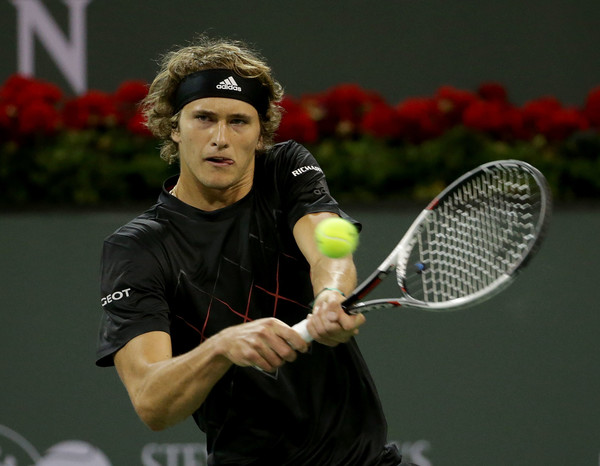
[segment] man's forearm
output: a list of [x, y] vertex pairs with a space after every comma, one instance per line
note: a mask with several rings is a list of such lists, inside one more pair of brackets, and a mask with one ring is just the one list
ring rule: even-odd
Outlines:
[[332, 259], [322, 256], [316, 263], [311, 270], [311, 279], [315, 296], [321, 291], [326, 288], [334, 288], [347, 295], [355, 288], [357, 280], [357, 274], [355, 266], [351, 256], [341, 259]]
[[[144, 423], [153, 430], [162, 430], [175, 424], [187, 418], [200, 407], [214, 386], [233, 364], [222, 353], [218, 334], [189, 352], [179, 356], [147, 364], [143, 368], [143, 376], [134, 375], [127, 373], [119, 372], [129, 392], [132, 403], [137, 413]], [[119, 368], [118, 359], [116, 361], [118, 370]]]

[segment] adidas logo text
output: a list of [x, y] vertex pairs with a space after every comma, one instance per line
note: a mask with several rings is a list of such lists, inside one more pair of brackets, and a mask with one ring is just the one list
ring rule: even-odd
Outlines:
[[238, 85], [232, 76], [231, 76], [226, 79], [222, 81], [218, 84], [216, 86], [217, 89], [230, 90], [241, 92], [243, 90]]

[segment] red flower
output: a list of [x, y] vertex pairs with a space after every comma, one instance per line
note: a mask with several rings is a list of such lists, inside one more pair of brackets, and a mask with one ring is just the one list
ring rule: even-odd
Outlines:
[[[318, 121], [324, 118], [326, 110], [323, 103], [323, 96], [320, 94], [304, 94], [298, 101], [294, 101], [298, 105], [304, 109], [314, 121]], [[294, 98], [287, 96], [283, 98], [282, 104], [287, 111], [286, 101], [292, 101]]]
[[62, 92], [56, 85], [32, 78], [16, 74], [9, 77], [0, 89], [0, 128], [4, 129], [13, 138], [35, 134], [49, 135], [54, 133], [60, 125], [61, 120], [57, 107], [63, 96]]
[[528, 137], [532, 137], [536, 134], [543, 134], [547, 139], [555, 141], [564, 139], [576, 131], [588, 129], [589, 125], [586, 115], [574, 108], [563, 108], [560, 102], [553, 96], [544, 97], [528, 102], [523, 106], [522, 110], [525, 132]]
[[484, 100], [480, 100], [472, 103], [465, 111], [463, 115], [463, 124], [467, 127], [504, 139], [519, 137], [523, 134], [523, 119], [521, 113], [515, 108], [496, 100], [488, 101]]
[[442, 134], [446, 128], [442, 114], [435, 99], [427, 98], [409, 98], [398, 105], [397, 109], [399, 117], [400, 129], [400, 134], [405, 138], [413, 142], [421, 142], [428, 139], [434, 138]]
[[127, 121], [126, 126], [129, 132], [133, 134], [142, 136], [147, 137], [152, 137], [152, 134], [146, 125], [146, 119], [142, 112], [138, 111], [134, 116]]
[[118, 104], [124, 104], [137, 105], [147, 96], [149, 88], [147, 83], [145, 81], [137, 80], [130, 80], [132, 81], [127, 81], [121, 84], [115, 93], [115, 99]]
[[14, 124], [16, 120], [16, 108], [13, 104], [5, 103], [0, 102], [0, 129], [12, 129]]
[[21, 110], [18, 122], [18, 133], [25, 136], [36, 134], [45, 135], [50, 135], [56, 132], [61, 123], [61, 118], [60, 114], [55, 107], [44, 101], [39, 100], [32, 102]]
[[34, 81], [24, 88], [20, 94], [16, 96], [14, 104], [21, 108], [26, 106], [33, 102], [44, 102], [50, 105], [54, 106], [61, 100], [63, 95], [61, 90], [53, 84], [40, 81]]
[[139, 120], [138, 111], [139, 104], [146, 96], [148, 92], [148, 84], [142, 81], [126, 81], [117, 90], [114, 95], [115, 104], [119, 114], [120, 121], [127, 126], [129, 121], [133, 119]]
[[523, 118], [524, 136], [530, 138], [535, 135], [544, 133], [545, 129], [548, 125], [547, 121], [549, 120], [554, 112], [558, 111], [563, 107], [556, 97], [548, 96], [536, 99], [528, 102], [522, 107], [521, 112]]
[[439, 110], [443, 114], [448, 126], [453, 126], [460, 123], [462, 120], [462, 115], [464, 111], [470, 104], [478, 99], [477, 95], [471, 92], [458, 89], [451, 86], [441, 86], [438, 90], [435, 96], [438, 103]]
[[14, 74], [9, 77], [4, 83], [0, 91], [0, 100], [5, 102], [14, 103], [15, 99], [22, 91], [26, 87], [34, 81], [27, 77], [18, 74]]
[[384, 103], [380, 103], [374, 105], [364, 116], [360, 124], [361, 131], [365, 134], [370, 135], [376, 138], [380, 138], [392, 140], [396, 140], [400, 138], [402, 134], [402, 125], [399, 113], [395, 108]]
[[548, 118], [540, 121], [541, 126], [540, 130], [549, 140], [556, 141], [564, 140], [575, 132], [587, 129], [589, 126], [587, 119], [575, 108], [561, 108], [550, 114]]
[[600, 129], [600, 86], [593, 89], [589, 92], [585, 103], [584, 110], [584, 114], [592, 126], [597, 127], [595, 128]]
[[115, 103], [111, 96], [103, 92], [97, 91], [89, 91], [88, 93], [67, 102], [65, 105], [63, 114], [65, 123], [68, 127], [75, 129], [83, 129], [91, 127], [104, 126], [111, 126], [115, 124], [118, 119], [118, 114]]
[[355, 134], [363, 117], [375, 104], [384, 103], [384, 99], [379, 94], [367, 91], [355, 84], [343, 84], [334, 87], [318, 98], [318, 105], [323, 111], [322, 117], [317, 122], [321, 133], [326, 136], [337, 134], [343, 136], [350, 136]]
[[495, 82], [486, 82], [488, 83], [483, 83], [478, 87], [477, 93], [483, 100], [495, 102], [508, 103], [508, 95], [506, 90], [503, 85]]
[[24, 107], [35, 101], [42, 101], [54, 106], [63, 98], [63, 93], [56, 85], [39, 80], [18, 75], [12, 75], [5, 83], [0, 92], [0, 100], [14, 105], [20, 108]]
[[292, 139], [300, 143], [312, 143], [318, 140], [318, 132], [316, 123], [310, 116], [306, 109], [291, 97], [285, 96], [280, 104], [284, 111], [283, 117], [276, 136], [277, 141], [284, 141]]

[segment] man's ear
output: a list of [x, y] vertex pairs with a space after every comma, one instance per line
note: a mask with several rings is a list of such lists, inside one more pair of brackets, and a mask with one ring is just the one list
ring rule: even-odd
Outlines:
[[256, 149], [257, 151], [261, 151], [264, 150], [264, 140], [262, 135], [260, 135], [257, 144]]
[[181, 139], [180, 137], [180, 133], [178, 129], [178, 127], [176, 127], [172, 129], [170, 137], [172, 138], [170, 139], [176, 143], [180, 143]]

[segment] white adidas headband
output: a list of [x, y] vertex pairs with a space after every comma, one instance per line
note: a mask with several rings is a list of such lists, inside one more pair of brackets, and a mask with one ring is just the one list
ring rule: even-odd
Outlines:
[[173, 104], [176, 113], [180, 111], [186, 104], [194, 100], [207, 97], [218, 97], [229, 98], [243, 101], [255, 107], [259, 115], [264, 118], [269, 107], [269, 89], [256, 78], [245, 78], [228, 69], [207, 69], [186, 76], [180, 83], [174, 95]]

